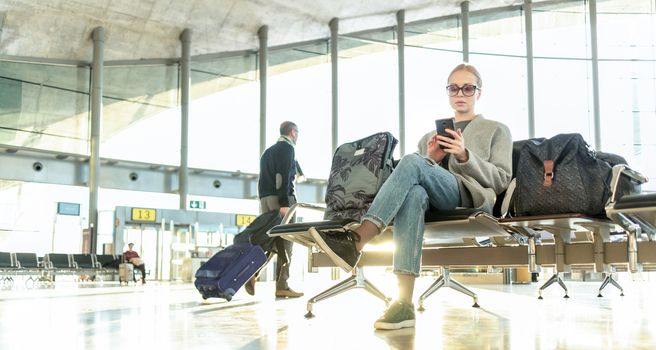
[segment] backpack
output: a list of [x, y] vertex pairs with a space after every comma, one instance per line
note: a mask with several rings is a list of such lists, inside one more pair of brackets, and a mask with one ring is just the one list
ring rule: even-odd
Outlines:
[[532, 139], [524, 142], [519, 152], [516, 169], [516, 185], [511, 202], [511, 206], [516, 216], [570, 213], [579, 213], [591, 216], [605, 216], [605, 206], [611, 194], [610, 184], [612, 175], [612, 166], [619, 164], [626, 164], [626, 160], [620, 156], [601, 152], [602, 157], [598, 157], [596, 152], [589, 147], [580, 134], [560, 134], [548, 139]]
[[392, 172], [393, 166], [392, 154], [398, 141], [390, 132], [380, 132], [359, 140], [343, 144], [338, 147], [334, 154], [326, 192], [325, 200], [327, 208], [323, 219], [328, 220], [342, 218], [348, 218], [359, 221], [371, 204], [379, 189]]

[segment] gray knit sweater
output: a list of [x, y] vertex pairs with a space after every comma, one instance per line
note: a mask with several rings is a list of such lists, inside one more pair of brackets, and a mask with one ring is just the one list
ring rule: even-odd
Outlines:
[[[469, 157], [468, 162], [460, 163], [453, 157], [449, 157], [448, 168], [457, 178], [460, 188], [462, 206], [482, 209], [491, 213], [498, 194], [503, 192], [508, 186], [512, 176], [512, 139], [510, 131], [504, 124], [491, 120], [486, 119], [481, 115], [477, 115], [462, 132]], [[427, 142], [437, 132], [433, 130], [422, 137], [418, 145], [418, 153], [427, 157]]]

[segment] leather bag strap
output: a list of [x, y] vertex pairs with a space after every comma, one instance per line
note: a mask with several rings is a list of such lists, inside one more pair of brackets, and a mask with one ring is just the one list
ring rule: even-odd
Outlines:
[[554, 165], [554, 164], [553, 160], [545, 160], [544, 163], [544, 179], [543, 186], [546, 187], [551, 187], [554, 175], [553, 171]]

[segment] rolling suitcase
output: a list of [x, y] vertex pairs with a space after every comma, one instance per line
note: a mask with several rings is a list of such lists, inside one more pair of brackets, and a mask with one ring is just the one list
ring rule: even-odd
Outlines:
[[130, 263], [123, 263], [119, 264], [119, 282], [121, 283], [125, 282], [127, 285], [130, 281], [134, 281], [134, 273], [133, 275], [134, 266]]
[[223, 298], [230, 301], [234, 295], [265, 263], [267, 259], [265, 254], [261, 247], [252, 245], [249, 243], [238, 243], [227, 247], [217, 253], [200, 267], [195, 275], [196, 279], [194, 283], [197, 289], [201, 294], [204, 300], [211, 297]]

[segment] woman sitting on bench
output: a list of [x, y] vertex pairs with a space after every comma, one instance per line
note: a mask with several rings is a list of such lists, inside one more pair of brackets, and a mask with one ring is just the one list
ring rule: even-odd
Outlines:
[[448, 77], [446, 90], [455, 118], [455, 130], [447, 129], [445, 137], [433, 131], [424, 136], [419, 143], [419, 152], [404, 156], [379, 191], [359, 227], [354, 230], [319, 231], [313, 227], [308, 230], [316, 242], [337, 265], [348, 271], [352, 271], [358, 263], [364, 245], [394, 220], [393, 238], [395, 245], [393, 261], [400, 289], [398, 298], [373, 325], [377, 329], [397, 329], [416, 325], [412, 299], [415, 281], [420, 272], [424, 227], [424, 215], [429, 206], [437, 210], [452, 210], [458, 207], [479, 208], [491, 213], [497, 196], [508, 187], [512, 174], [512, 136], [507, 126], [475, 114], [475, 104], [481, 94], [482, 80], [477, 70], [471, 65], [461, 64], [454, 68]]
[[137, 269], [141, 271], [142, 277], [142, 283], [144, 284], [146, 283], [145, 278], [146, 274], [145, 269], [145, 265], [137, 252], [132, 250], [134, 244], [129, 242], [128, 246], [128, 250], [123, 253], [124, 260], [132, 264]]

